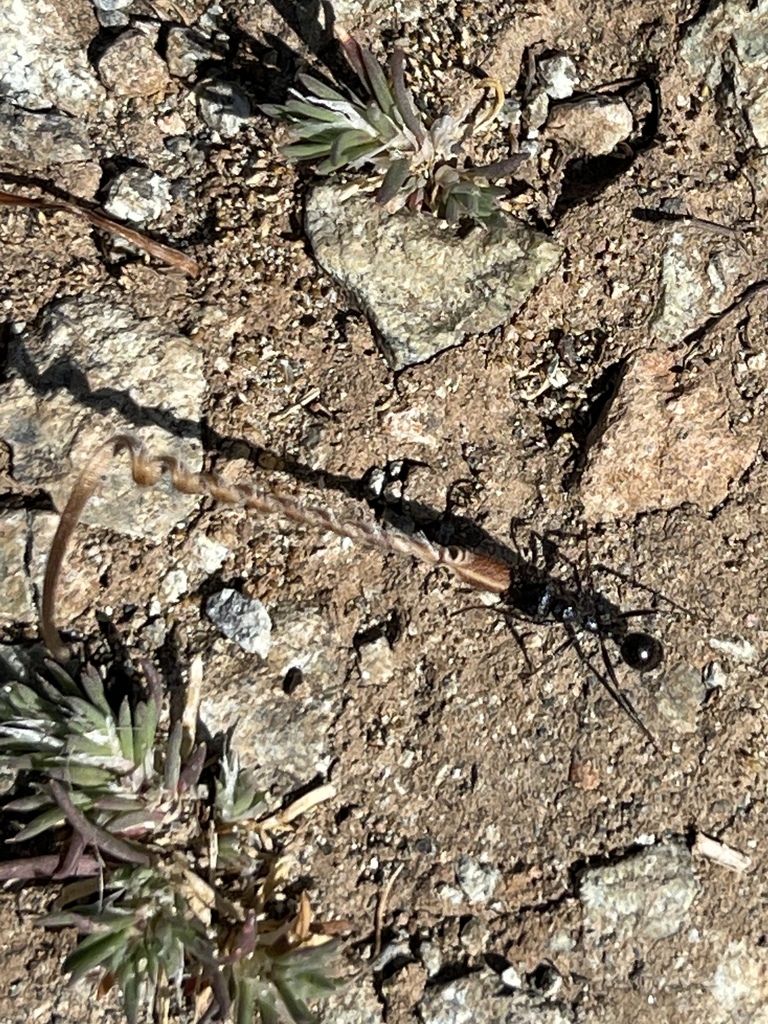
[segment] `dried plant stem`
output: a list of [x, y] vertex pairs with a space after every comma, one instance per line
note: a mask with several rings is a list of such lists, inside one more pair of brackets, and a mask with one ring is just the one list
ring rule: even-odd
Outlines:
[[393, 871], [381, 892], [376, 908], [374, 918], [374, 932], [375, 936], [373, 953], [374, 957], [378, 957], [381, 951], [383, 924], [389, 901], [392, 890], [397, 879], [405, 866], [405, 862], [400, 862]]
[[118, 235], [168, 265], [179, 269], [192, 278], [199, 276], [200, 269], [196, 262], [175, 248], [156, 241], [146, 234], [112, 219], [105, 214], [69, 200], [27, 197], [20, 194], [0, 191], [0, 205], [23, 207], [52, 211], [63, 211], [73, 215], [99, 229]]
[[132, 478], [141, 487], [153, 487], [165, 475], [174, 489], [183, 494], [207, 496], [217, 502], [284, 518], [293, 523], [331, 532], [365, 547], [412, 557], [433, 567], [444, 566], [450, 569], [464, 582], [478, 589], [500, 594], [508, 590], [512, 581], [509, 565], [488, 556], [457, 547], [436, 544], [420, 534], [410, 535], [395, 529], [356, 519], [340, 519], [329, 508], [303, 504], [293, 498], [261, 489], [253, 485], [226, 482], [218, 473], [192, 471], [171, 454], [152, 455], [137, 437], [130, 435], [117, 435], [105, 443], [94, 455], [77, 480], [62, 515], [51, 547], [44, 583], [42, 607], [42, 628], [43, 638], [50, 652], [59, 659], [68, 655], [55, 626], [55, 598], [63, 560], [74, 530], [86, 504], [101, 480], [108, 461], [123, 451], [129, 453]]

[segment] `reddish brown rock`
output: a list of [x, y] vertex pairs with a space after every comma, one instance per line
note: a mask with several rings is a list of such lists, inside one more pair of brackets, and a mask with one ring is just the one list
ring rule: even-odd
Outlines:
[[713, 508], [727, 497], [729, 486], [753, 463], [760, 439], [750, 425], [735, 429], [730, 425], [739, 399], [731, 380], [714, 366], [703, 369], [695, 378], [680, 380], [673, 370], [675, 359], [670, 352], [646, 352], [631, 364], [588, 456], [587, 467], [580, 486], [586, 519], [591, 522], [633, 518], [641, 512], [692, 503], [707, 511]]

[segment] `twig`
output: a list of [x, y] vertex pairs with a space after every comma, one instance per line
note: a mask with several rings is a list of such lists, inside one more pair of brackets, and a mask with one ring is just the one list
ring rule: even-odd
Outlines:
[[404, 868], [404, 862], [401, 861], [394, 870], [382, 890], [377, 905], [374, 917], [374, 945], [373, 954], [374, 958], [378, 956], [381, 951], [381, 947], [383, 923], [387, 908], [390, 895], [395, 882]]
[[104, 214], [69, 200], [59, 199], [34, 198], [15, 193], [0, 192], [0, 205], [67, 212], [96, 227], [122, 237], [144, 251], [170, 266], [180, 269], [189, 276], [195, 278], [201, 273], [198, 264], [192, 259], [174, 248], [156, 241], [144, 233], [116, 221]]

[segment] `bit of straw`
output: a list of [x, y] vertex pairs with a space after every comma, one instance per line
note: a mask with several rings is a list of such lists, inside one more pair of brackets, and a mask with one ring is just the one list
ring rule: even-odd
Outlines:
[[400, 862], [393, 871], [381, 892], [376, 908], [374, 920], [374, 930], [375, 934], [373, 954], [374, 958], [378, 956], [381, 951], [383, 924], [392, 890], [397, 879], [405, 866], [404, 862]]
[[477, 87], [483, 89], [490, 89], [494, 95], [494, 101], [490, 109], [479, 118], [475, 124], [473, 130], [473, 134], [484, 128], [488, 128], [496, 120], [506, 101], [506, 97], [502, 84], [498, 79], [492, 78], [488, 78], [478, 83]]
[[93, 226], [121, 237], [162, 262], [183, 272], [194, 279], [200, 274], [200, 268], [195, 261], [178, 250], [154, 240], [146, 234], [112, 219], [102, 212], [94, 210], [69, 200], [26, 197], [19, 194], [0, 191], [0, 205], [66, 212], [75, 216]]
[[702, 856], [736, 873], [742, 873], [748, 870], [752, 863], [751, 858], [722, 842], [699, 832], [696, 837], [692, 850], [692, 854]]
[[181, 720], [182, 730], [181, 751], [182, 757], [185, 761], [193, 749], [198, 727], [200, 703], [202, 695], [203, 673], [203, 661], [201, 655], [195, 655], [190, 664], [188, 676], [188, 685], [184, 707]]
[[261, 829], [269, 830], [287, 826], [297, 818], [305, 814], [319, 804], [336, 797], [336, 789], [332, 784], [328, 783], [315, 788], [302, 796], [282, 810], [258, 822]]

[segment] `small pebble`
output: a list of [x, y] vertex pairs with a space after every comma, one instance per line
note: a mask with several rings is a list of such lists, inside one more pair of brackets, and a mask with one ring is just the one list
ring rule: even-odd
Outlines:
[[104, 208], [108, 213], [118, 219], [140, 224], [155, 220], [170, 209], [172, 201], [170, 186], [166, 179], [146, 168], [132, 166], [114, 178], [108, 187]]
[[464, 856], [459, 859], [456, 869], [456, 880], [465, 896], [470, 903], [476, 903], [485, 902], [492, 898], [500, 879], [500, 872], [488, 864], [484, 864], [468, 856]]
[[481, 918], [473, 916], [461, 927], [460, 938], [461, 947], [471, 956], [477, 957], [483, 954], [487, 948], [489, 937], [489, 930], [487, 925]]
[[103, 84], [117, 95], [135, 97], [152, 95], [165, 92], [169, 83], [168, 68], [155, 49], [153, 39], [141, 31], [130, 30], [121, 34], [105, 51], [98, 63], [98, 72]]
[[741, 638], [733, 640], [714, 638], [710, 638], [709, 645], [712, 649], [731, 658], [736, 661], [747, 663], [753, 662], [756, 657], [756, 650], [753, 644], [748, 640]]
[[363, 645], [358, 652], [358, 665], [361, 681], [366, 684], [378, 686], [382, 686], [391, 679], [394, 672], [394, 658], [392, 649], [386, 637], [382, 636], [370, 643]]
[[501, 973], [501, 981], [507, 988], [514, 989], [522, 989], [523, 981], [517, 970], [513, 967], [509, 966]]
[[201, 38], [199, 33], [191, 29], [183, 27], [172, 27], [168, 33], [166, 51], [166, 59], [170, 73], [177, 77], [185, 78], [194, 76], [199, 63], [209, 60], [216, 55], [205, 39]]
[[703, 683], [706, 690], [709, 691], [726, 686], [728, 681], [728, 675], [723, 666], [719, 661], [713, 661], [705, 664], [702, 674]]
[[208, 126], [226, 137], [234, 136], [245, 123], [250, 114], [250, 104], [242, 92], [233, 84], [223, 80], [207, 79], [198, 85], [197, 92], [200, 115]]
[[665, 672], [657, 699], [658, 710], [682, 732], [692, 734], [697, 730], [697, 715], [706, 696], [706, 690], [700, 670], [691, 665], [679, 663], [672, 666]]
[[206, 604], [206, 614], [225, 636], [237, 643], [246, 652], [256, 654], [263, 659], [268, 658], [271, 642], [271, 619], [264, 604], [257, 599], [249, 598], [230, 588], [226, 588], [209, 598]]
[[129, 24], [129, 9], [135, 0], [93, 0], [94, 5], [99, 23], [104, 27], [109, 28], [116, 28], [125, 26]]
[[579, 79], [576, 67], [572, 59], [564, 54], [557, 54], [539, 61], [537, 65], [537, 75], [547, 95], [553, 99], [562, 100], [571, 96]]

